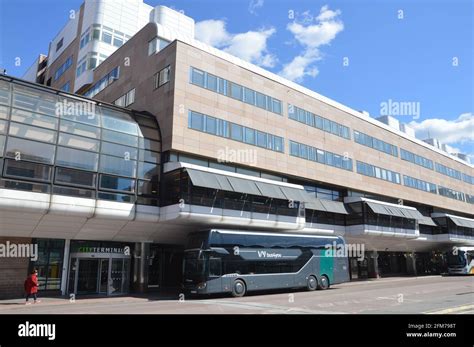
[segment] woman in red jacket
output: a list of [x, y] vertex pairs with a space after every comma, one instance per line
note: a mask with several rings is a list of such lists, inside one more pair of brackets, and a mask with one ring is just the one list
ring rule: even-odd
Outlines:
[[28, 301], [30, 296], [32, 295], [34, 299], [34, 303], [40, 302], [41, 301], [37, 300], [38, 286], [38, 280], [37, 275], [38, 271], [37, 270], [33, 270], [30, 276], [26, 279], [24, 284], [26, 295], [26, 303], [24, 304], [30, 304]]

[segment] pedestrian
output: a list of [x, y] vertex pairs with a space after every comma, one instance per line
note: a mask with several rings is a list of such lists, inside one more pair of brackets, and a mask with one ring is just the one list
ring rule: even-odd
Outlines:
[[26, 295], [26, 300], [25, 304], [27, 305], [31, 304], [29, 301], [29, 297], [33, 295], [34, 301], [34, 303], [41, 302], [40, 300], [37, 300], [38, 286], [38, 278], [37, 276], [38, 272], [35, 268], [31, 273], [25, 281], [24, 283], [24, 287]]

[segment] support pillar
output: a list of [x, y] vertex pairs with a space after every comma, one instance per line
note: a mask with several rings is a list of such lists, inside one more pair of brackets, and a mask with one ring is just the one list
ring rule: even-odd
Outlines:
[[417, 276], [416, 261], [416, 253], [414, 252], [409, 252], [411, 253], [406, 253], [406, 259], [407, 273], [410, 275]]
[[68, 290], [67, 286], [68, 284], [69, 263], [70, 259], [70, 241], [71, 240], [67, 239], [65, 241], [63, 257], [63, 263], [61, 279], [61, 295], [66, 295]]
[[133, 288], [135, 292], [140, 293], [146, 293], [148, 288], [148, 266], [150, 250], [150, 244], [145, 242], [135, 243], [133, 258]]
[[371, 278], [380, 278], [378, 262], [378, 252], [376, 251], [371, 251], [369, 255], [368, 270], [368, 277]]

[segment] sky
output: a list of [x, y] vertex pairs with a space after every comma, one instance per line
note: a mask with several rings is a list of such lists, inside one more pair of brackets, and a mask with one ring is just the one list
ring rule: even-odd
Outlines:
[[[144, 0], [149, 6], [164, 5], [182, 11], [196, 21], [196, 35], [198, 39], [280, 75], [354, 109], [368, 112], [373, 118], [389, 114], [414, 128], [418, 138], [435, 137], [459, 151], [469, 154], [474, 164], [474, 1], [466, 0], [225, 0]], [[67, 22], [69, 11], [79, 8], [83, 0], [0, 0], [0, 67], [6, 68], [8, 74], [21, 77], [39, 53], [47, 53], [49, 42]]]

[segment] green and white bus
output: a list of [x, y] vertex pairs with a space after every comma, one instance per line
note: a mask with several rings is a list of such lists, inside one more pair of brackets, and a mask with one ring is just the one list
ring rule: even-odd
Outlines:
[[334, 251], [328, 250], [329, 246], [344, 246], [344, 241], [341, 237], [335, 236], [298, 235], [287, 233], [278, 233], [243, 231], [217, 230], [208, 230], [190, 234], [188, 240], [183, 263], [183, 285], [186, 292], [194, 295], [220, 293], [229, 293], [236, 297], [244, 296], [248, 292], [278, 289], [305, 288], [309, 290], [326, 289], [333, 284], [349, 281], [348, 257], [336, 257]]
[[474, 275], [474, 247], [457, 247], [451, 251], [446, 253], [448, 270], [448, 274], [453, 274], [451, 275], [460, 274], [469, 274]]

